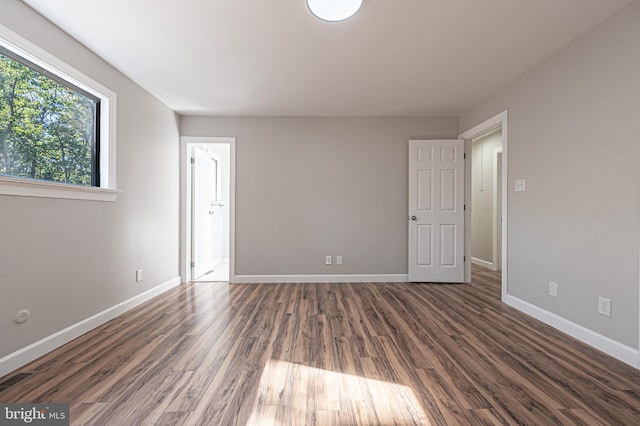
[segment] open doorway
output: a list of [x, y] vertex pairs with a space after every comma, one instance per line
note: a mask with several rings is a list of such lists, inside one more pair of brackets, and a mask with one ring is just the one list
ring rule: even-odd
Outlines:
[[[465, 218], [465, 252], [472, 260], [465, 263], [465, 282], [471, 282], [472, 263], [479, 264], [495, 271], [501, 271], [501, 300], [505, 300], [508, 293], [508, 272], [507, 249], [508, 233], [507, 214], [508, 198], [507, 193], [508, 173], [507, 166], [508, 128], [507, 123], [508, 115], [505, 111], [462, 133], [459, 137], [465, 141], [466, 162], [465, 167], [465, 203], [467, 207]], [[480, 227], [476, 226], [475, 239], [472, 221], [483, 222]], [[484, 166], [473, 170], [474, 161]], [[479, 249], [478, 245], [482, 244], [485, 240], [483, 249]], [[480, 213], [484, 203], [484, 214]], [[475, 214], [476, 206], [480, 212]], [[483, 170], [484, 175], [480, 174], [479, 170]], [[493, 139], [484, 144], [489, 139]]]
[[498, 128], [471, 141], [471, 248], [471, 260], [473, 264], [496, 271], [501, 271], [500, 250], [502, 233], [501, 228], [502, 219], [501, 212], [502, 186], [501, 188], [502, 129]]
[[181, 277], [183, 281], [234, 281], [234, 236], [235, 138], [203, 138], [183, 137], [182, 142], [182, 178], [181, 209]]

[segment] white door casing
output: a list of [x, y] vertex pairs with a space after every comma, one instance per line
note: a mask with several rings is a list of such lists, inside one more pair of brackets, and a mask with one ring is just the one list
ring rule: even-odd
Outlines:
[[236, 176], [236, 137], [182, 136], [180, 140], [180, 254], [180, 276], [183, 283], [191, 280], [192, 240], [192, 178], [191, 167], [192, 147], [197, 146], [205, 147], [209, 146], [224, 145], [228, 146], [228, 156], [223, 160], [228, 169], [227, 173], [228, 185], [227, 189], [223, 194], [224, 201], [227, 212], [227, 222], [223, 224], [224, 256], [229, 258], [229, 282], [235, 282], [235, 198]]
[[[500, 128], [502, 132], [502, 151], [501, 168], [502, 174], [501, 185], [502, 189], [501, 192], [502, 196], [501, 211], [502, 222], [501, 227], [500, 261], [501, 267], [501, 300], [505, 302], [509, 293], [508, 288], [508, 200], [508, 190], [507, 186], [508, 182], [508, 111], [506, 110], [467, 130], [458, 136], [465, 141], [467, 152], [471, 152], [471, 141]], [[471, 197], [470, 162], [467, 162], [465, 179], [468, 190], [466, 194], [467, 209], [467, 213], [474, 208], [471, 204]], [[465, 262], [465, 282], [471, 282], [471, 262]], [[468, 232], [465, 236], [465, 248], [469, 253], [471, 249], [471, 240]], [[470, 227], [471, 221], [471, 215], [466, 213], [466, 219], [465, 226]]]
[[464, 225], [465, 221], [464, 210], [464, 140], [410, 140], [409, 145], [409, 252], [409, 281], [418, 282], [464, 282]]

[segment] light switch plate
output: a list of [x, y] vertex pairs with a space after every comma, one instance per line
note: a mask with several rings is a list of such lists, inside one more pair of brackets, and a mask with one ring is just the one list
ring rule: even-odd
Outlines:
[[524, 179], [519, 179], [515, 181], [515, 192], [522, 192], [526, 191], [526, 180]]

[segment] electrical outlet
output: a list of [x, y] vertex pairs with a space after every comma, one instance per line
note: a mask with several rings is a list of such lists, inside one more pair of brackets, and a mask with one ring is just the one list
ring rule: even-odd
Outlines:
[[338, 265], [342, 265], [343, 263], [343, 257], [341, 256], [336, 256], [336, 264]]
[[598, 299], [598, 313], [604, 316], [611, 317], [611, 300], [606, 298], [600, 297]]
[[526, 180], [524, 179], [519, 179], [515, 181], [515, 192], [522, 192], [526, 191]]
[[553, 297], [556, 298], [558, 297], [558, 284], [552, 281], [549, 281], [548, 284], [548, 294]]
[[332, 256], [326, 256], [325, 259], [325, 264], [327, 265], [331, 265], [332, 263]]
[[141, 282], [143, 279], [143, 271], [142, 269], [138, 269], [137, 271], [136, 269], [136, 282]]

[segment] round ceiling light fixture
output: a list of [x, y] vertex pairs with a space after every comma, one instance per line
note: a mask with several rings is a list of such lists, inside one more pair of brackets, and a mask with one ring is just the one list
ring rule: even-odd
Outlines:
[[363, 4], [363, 0], [307, 0], [307, 5], [310, 11], [318, 18], [325, 21], [336, 22], [345, 20], [356, 14]]

